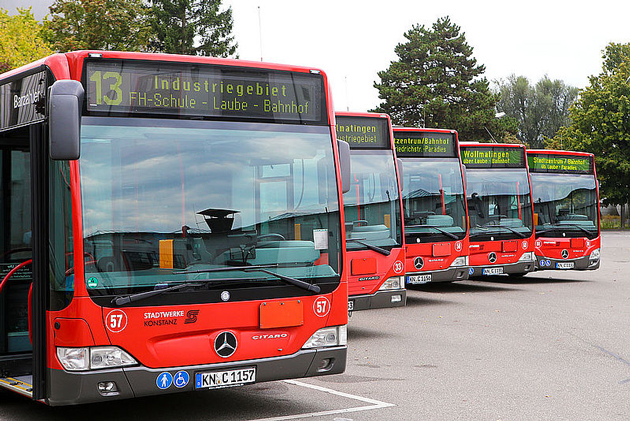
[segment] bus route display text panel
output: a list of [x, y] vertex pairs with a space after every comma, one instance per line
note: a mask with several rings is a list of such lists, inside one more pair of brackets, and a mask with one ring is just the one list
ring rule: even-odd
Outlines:
[[389, 130], [388, 120], [384, 118], [364, 117], [336, 116], [336, 130], [337, 138], [346, 142], [354, 149], [391, 149], [391, 144]]
[[525, 168], [525, 152], [523, 148], [517, 147], [503, 147], [499, 146], [487, 147], [461, 146], [461, 155], [462, 163], [468, 168]]
[[458, 157], [457, 153], [454, 134], [449, 133], [427, 132], [411, 132], [402, 131], [398, 132], [394, 132], [396, 155], [402, 157]]
[[182, 117], [217, 117], [276, 122], [292, 122], [314, 124], [327, 124], [323, 78], [322, 74], [301, 73], [266, 69], [187, 63], [155, 62], [151, 61], [98, 59], [87, 61], [85, 66], [84, 83], [86, 89], [87, 111], [94, 113], [133, 115], [138, 114], [172, 115]]
[[593, 164], [590, 156], [563, 155], [561, 154], [542, 154], [528, 153], [528, 163], [530, 171], [544, 173], [562, 173], [585, 174], [589, 174], [593, 173]]

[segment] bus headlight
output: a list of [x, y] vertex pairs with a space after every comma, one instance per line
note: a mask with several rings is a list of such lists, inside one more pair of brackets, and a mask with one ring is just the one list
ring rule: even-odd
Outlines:
[[527, 252], [522, 254], [518, 261], [521, 262], [528, 262], [533, 261], [535, 260], [535, 256], [534, 252]]
[[378, 290], [391, 290], [402, 289], [403, 287], [403, 282], [402, 280], [403, 278], [399, 276], [394, 276], [396, 277], [391, 277], [386, 280], [381, 286]]
[[57, 347], [57, 356], [59, 360], [65, 369], [69, 371], [79, 371], [88, 370], [89, 366], [89, 361], [88, 357], [89, 353], [89, 348], [67, 348]]
[[95, 369], [126, 366], [136, 364], [135, 359], [122, 349], [112, 346], [105, 347], [90, 348], [90, 369]]
[[460, 256], [456, 258], [455, 258], [453, 262], [451, 263], [450, 267], [456, 267], [467, 266], [469, 261], [469, 260], [468, 256]]
[[87, 370], [127, 366], [137, 364], [136, 360], [123, 350], [114, 346], [105, 346], [101, 347], [93, 347], [73, 348], [57, 347], [57, 357], [64, 368], [69, 371], [83, 371]]
[[330, 327], [320, 329], [311, 336], [306, 342], [302, 348], [304, 349], [346, 345], [347, 343], [347, 325]]
[[590, 254], [589, 259], [591, 260], [595, 260], [595, 261], [600, 259], [600, 248], [596, 249]]

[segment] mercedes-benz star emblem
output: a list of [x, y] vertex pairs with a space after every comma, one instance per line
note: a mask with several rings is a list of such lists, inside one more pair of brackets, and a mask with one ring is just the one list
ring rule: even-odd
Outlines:
[[492, 252], [488, 255], [488, 259], [490, 263], [495, 263], [497, 259], [496, 253]]
[[424, 265], [424, 261], [423, 261], [422, 257], [419, 256], [414, 259], [414, 264], [415, 268], [419, 270], [422, 269], [423, 265]]
[[237, 340], [234, 334], [228, 331], [220, 333], [216, 338], [214, 342], [214, 347], [215, 351], [219, 356], [223, 358], [227, 358], [234, 354], [238, 345]]
[[561, 253], [561, 255], [563, 259], [567, 259], [569, 257], [569, 253], [568, 250], [564, 249], [563, 249]]

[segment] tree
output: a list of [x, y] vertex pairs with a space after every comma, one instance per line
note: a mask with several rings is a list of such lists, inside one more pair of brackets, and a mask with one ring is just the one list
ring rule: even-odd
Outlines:
[[16, 15], [10, 16], [6, 10], [0, 8], [0, 73], [13, 69], [52, 54], [52, 51], [48, 45], [42, 38], [42, 24], [35, 19], [30, 8], [18, 8]]
[[604, 50], [602, 72], [597, 76], [589, 77], [590, 86], [584, 89], [570, 111], [571, 125], [560, 130], [555, 140], [561, 137], [566, 148], [594, 153], [600, 188], [600, 193], [605, 205], [623, 205], [629, 201], [630, 195], [630, 43], [626, 44], [611, 43]]
[[157, 39], [153, 44], [155, 50], [168, 53], [222, 57], [236, 56], [237, 46], [231, 33], [233, 26], [232, 10], [230, 6], [226, 10], [220, 11], [222, 0], [152, 0], [152, 27]]
[[536, 85], [532, 86], [526, 77], [511, 75], [504, 81], [498, 81], [498, 91], [500, 95], [500, 99], [497, 105], [497, 110], [518, 121], [518, 131], [517, 136], [520, 141], [533, 148], [543, 148], [545, 138], [552, 138], [562, 126], [570, 125], [569, 107], [577, 99], [578, 89], [567, 85], [562, 81], [558, 80], [553, 81], [546, 76], [541, 79]]
[[115, 50], [126, 51], [139, 51], [146, 50], [150, 35], [150, 28], [148, 10], [144, 4], [143, 0], [57, 0], [50, 7], [51, 16], [50, 20], [46, 22], [47, 38], [56, 50], [62, 52], [81, 49]]
[[387, 70], [378, 72], [381, 82], [373, 85], [379, 92], [379, 97], [384, 101], [373, 111], [388, 113], [395, 124], [456, 129], [463, 140], [491, 140], [490, 131], [497, 138], [502, 139], [512, 124], [509, 120], [502, 121], [495, 118], [495, 108], [499, 95], [490, 91], [487, 79], [481, 76], [485, 70], [485, 66], [477, 64], [476, 59], [472, 57], [473, 49], [466, 42], [465, 34], [460, 32], [460, 27], [450, 21], [449, 16], [437, 20], [430, 29], [416, 24], [404, 34], [407, 42], [399, 44], [394, 48], [399, 60], [392, 62]]

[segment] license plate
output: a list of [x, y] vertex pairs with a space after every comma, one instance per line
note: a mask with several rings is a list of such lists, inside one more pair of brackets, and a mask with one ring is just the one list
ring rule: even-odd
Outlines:
[[196, 380], [195, 384], [197, 389], [220, 388], [234, 386], [239, 386], [247, 383], [251, 383], [255, 382], [256, 368], [254, 367], [241, 369], [209, 372], [196, 373]]
[[503, 274], [503, 267], [494, 267], [490, 268], [484, 268], [482, 272], [484, 276], [485, 275], [494, 275]]
[[559, 269], [573, 269], [574, 267], [574, 262], [557, 262], [556, 264], [556, 268]]
[[354, 306], [354, 301], [348, 301], [348, 311], [352, 311]]
[[428, 283], [432, 281], [432, 274], [425, 274], [421, 275], [409, 275], [407, 281], [408, 284], [423, 284]]

